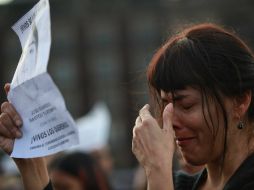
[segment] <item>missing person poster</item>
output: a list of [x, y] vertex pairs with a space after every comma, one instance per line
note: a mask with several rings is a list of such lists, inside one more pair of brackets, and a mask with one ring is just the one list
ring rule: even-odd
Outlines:
[[49, 3], [48, 0], [41, 0], [12, 27], [18, 36], [20, 40], [22, 48], [22, 54], [13, 78], [11, 84], [11, 88], [7, 98], [14, 106], [24, 121], [22, 129], [23, 134], [22, 138], [15, 140], [13, 151], [11, 155], [12, 157], [21, 158], [29, 158], [45, 156], [64, 150], [79, 143], [78, 133], [73, 119], [67, 109], [63, 98], [60, 92], [47, 72], [47, 66], [49, 58], [51, 40], [50, 17]]

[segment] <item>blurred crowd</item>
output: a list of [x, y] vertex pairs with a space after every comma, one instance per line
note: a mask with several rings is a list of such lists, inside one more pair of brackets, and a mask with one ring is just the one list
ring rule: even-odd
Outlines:
[[[47, 157], [49, 174], [55, 190], [147, 190], [147, 185], [146, 176], [144, 170], [141, 166], [137, 165], [137, 167], [131, 170], [114, 170], [114, 162], [110, 151], [110, 147], [106, 146], [105, 147], [88, 152], [82, 151], [64, 152], [51, 156]], [[13, 161], [7, 156], [3, 156], [1, 162], [0, 190], [23, 190], [22, 180], [18, 171]], [[176, 150], [177, 152], [174, 163], [174, 171], [181, 170], [188, 174], [196, 174], [204, 168], [201, 166], [193, 166], [185, 162], [179, 152]]]

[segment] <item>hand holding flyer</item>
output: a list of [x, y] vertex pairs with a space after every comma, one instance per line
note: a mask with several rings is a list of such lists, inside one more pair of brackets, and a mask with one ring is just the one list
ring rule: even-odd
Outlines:
[[66, 108], [64, 100], [60, 92], [47, 72], [47, 67], [49, 56], [51, 40], [49, 4], [48, 0], [41, 0], [12, 27], [19, 37], [22, 47], [22, 54], [20, 59], [11, 84], [11, 88], [8, 94], [8, 99], [14, 106], [24, 121], [22, 129], [23, 135], [22, 139], [16, 139], [11, 157], [19, 158], [29, 158], [45, 156], [61, 151], [68, 148], [73, 145], [78, 144], [79, 140], [77, 130], [74, 121]]

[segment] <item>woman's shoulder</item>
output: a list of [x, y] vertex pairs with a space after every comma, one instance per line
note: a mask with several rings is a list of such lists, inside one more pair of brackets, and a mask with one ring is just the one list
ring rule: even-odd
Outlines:
[[236, 171], [233, 175], [229, 180], [227, 184], [225, 185], [224, 190], [246, 190], [254, 189], [254, 177], [253, 179], [254, 173], [254, 154], [252, 154], [246, 159]]
[[[249, 190], [254, 189], [254, 178], [253, 180], [254, 172], [254, 154], [252, 154], [244, 161], [229, 180], [223, 189], [224, 190]], [[193, 175], [189, 175], [182, 171], [178, 171], [174, 173], [174, 184], [175, 190], [194, 190], [205, 180], [207, 175], [207, 171], [203, 169], [203, 171], [197, 174]]]

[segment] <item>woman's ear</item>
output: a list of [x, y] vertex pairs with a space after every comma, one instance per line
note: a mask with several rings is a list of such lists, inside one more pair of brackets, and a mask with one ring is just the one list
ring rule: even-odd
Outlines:
[[242, 95], [235, 97], [234, 106], [235, 113], [235, 117], [237, 117], [239, 119], [243, 117], [244, 117], [244, 116], [248, 110], [249, 107], [251, 102], [252, 97], [252, 93], [251, 90], [249, 90], [245, 92]]

